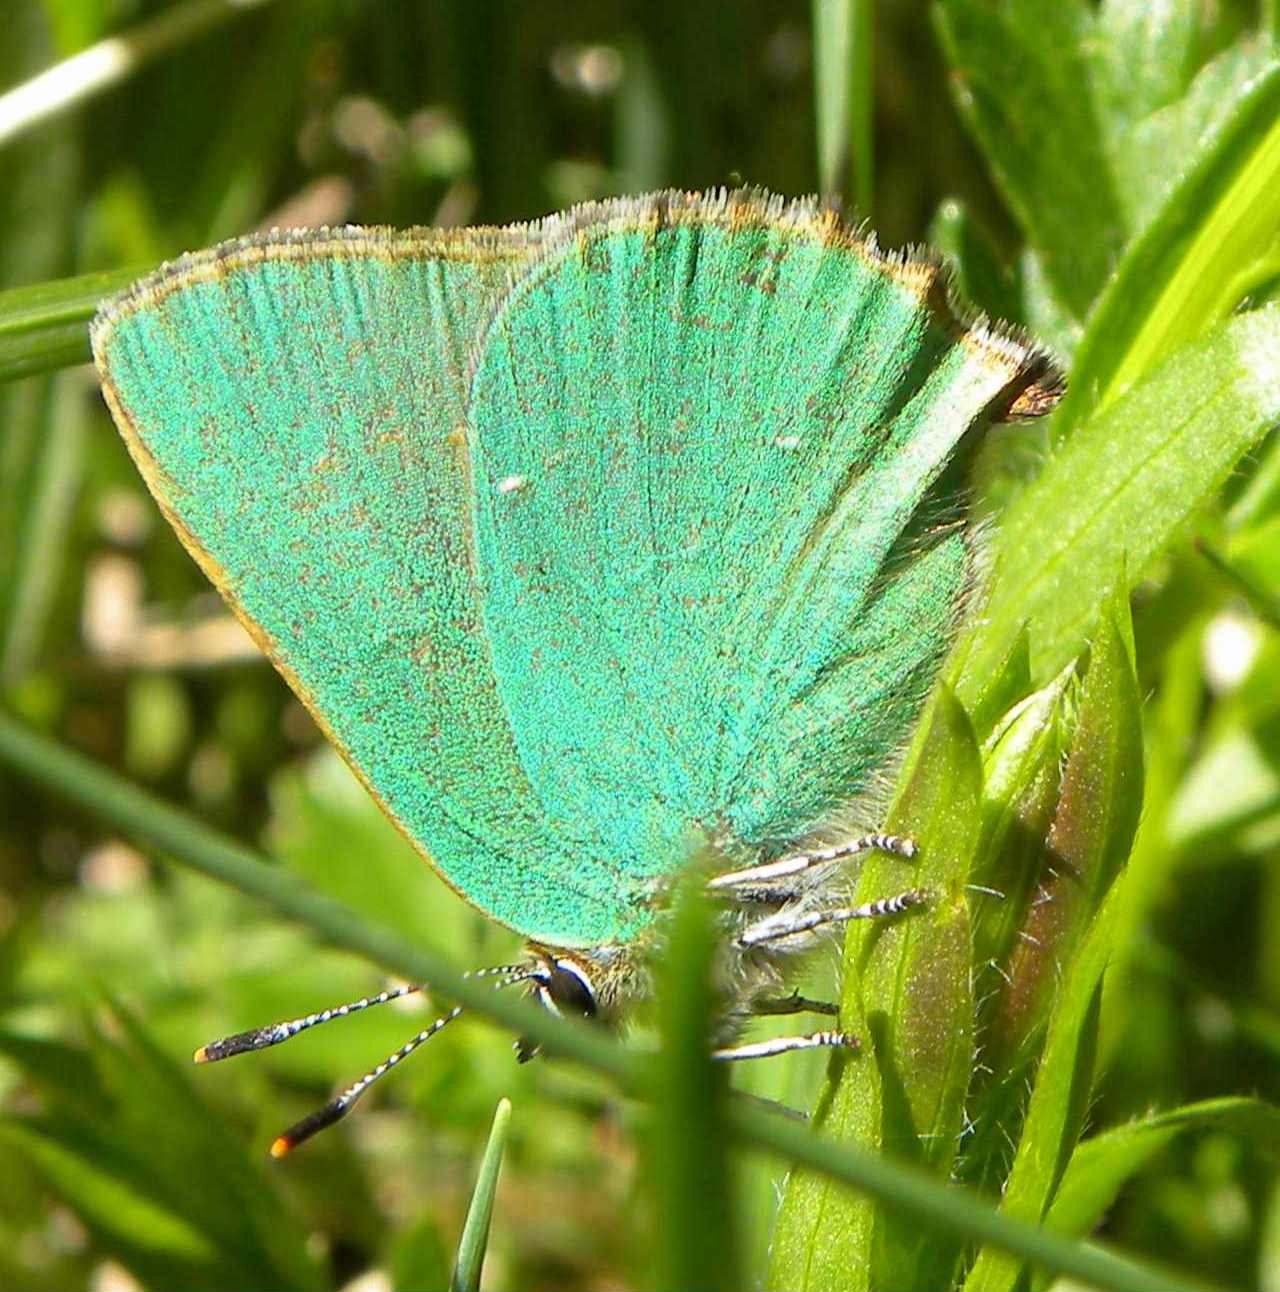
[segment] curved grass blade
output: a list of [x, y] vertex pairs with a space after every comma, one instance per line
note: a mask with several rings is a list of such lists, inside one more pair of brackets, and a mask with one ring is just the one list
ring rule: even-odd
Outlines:
[[498, 1177], [506, 1144], [511, 1111], [511, 1102], [503, 1097], [497, 1106], [465, 1221], [450, 1282], [450, 1292], [478, 1292], [483, 1264], [488, 1242], [493, 1205]]
[[[126, 833], [168, 853], [174, 860], [268, 903], [281, 915], [414, 981], [434, 981], [440, 992], [534, 1040], [551, 1053], [571, 1058], [611, 1077], [626, 1092], [643, 1096], [647, 1087], [639, 1055], [513, 996], [491, 991], [481, 980], [464, 978], [442, 958], [369, 921], [358, 918], [289, 874], [174, 808], [166, 806], [117, 775], [0, 714], [0, 760]], [[1038, 1266], [1114, 1292], [1194, 1292], [1205, 1286], [1175, 1274], [1157, 1271], [1093, 1244], [1085, 1247], [1009, 1219], [981, 1199], [920, 1172], [853, 1145], [837, 1145], [789, 1119], [748, 1105], [730, 1102], [724, 1113], [733, 1136], [879, 1199], [886, 1207], [916, 1219], [924, 1227], [1008, 1250]]]
[[957, 650], [951, 673], [962, 701], [981, 695], [987, 678], [999, 668], [1025, 625], [1030, 633], [1032, 682], [1043, 683], [1075, 655], [1101, 598], [1123, 566], [1131, 584], [1143, 575], [1151, 559], [1172, 541], [1192, 513], [1219, 489], [1238, 461], [1280, 417], [1280, 310], [1264, 310], [1227, 320], [1179, 350], [1107, 408], [1079, 427], [1034, 483], [1028, 486], [1007, 511], [995, 541], [992, 593], [979, 627]]
[[0, 292], [0, 383], [90, 361], [87, 325], [103, 299], [137, 279], [140, 271], [135, 267], [89, 274]]

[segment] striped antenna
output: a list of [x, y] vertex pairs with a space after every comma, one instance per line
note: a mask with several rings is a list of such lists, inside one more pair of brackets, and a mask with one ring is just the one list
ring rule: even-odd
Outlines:
[[[269, 1150], [272, 1157], [281, 1158], [312, 1136], [343, 1118], [370, 1086], [463, 1013], [463, 1007], [455, 1006], [396, 1050], [383, 1061], [341, 1092], [325, 1105], [299, 1120], [274, 1140]], [[539, 977], [540, 973], [525, 966], [501, 966], [472, 973], [466, 976], [485, 977], [503, 974], [495, 989], [516, 985]]]
[[317, 1133], [339, 1121], [371, 1085], [415, 1050], [463, 1013], [462, 1007], [455, 1006], [332, 1099], [329, 1103], [309, 1114], [295, 1123], [273, 1141], [269, 1150], [272, 1157], [280, 1158]]
[[[194, 1057], [196, 1063], [213, 1062], [239, 1054], [276, 1045], [314, 1026], [426, 990], [426, 983], [392, 988], [372, 996], [285, 1022], [236, 1034], [210, 1043], [196, 1050]], [[300, 1120], [273, 1141], [269, 1153], [278, 1159], [321, 1130], [340, 1120], [372, 1084], [464, 1012], [462, 1006], [455, 1006], [322, 1107]], [[466, 977], [485, 978], [498, 977], [495, 990], [541, 978], [544, 973], [526, 963], [494, 966], [466, 973]]]
[[[277, 1045], [312, 1027], [359, 1012], [370, 1007], [387, 1003], [428, 989], [426, 984], [400, 986], [356, 1001], [333, 1007], [299, 1018], [235, 1034], [206, 1044], [195, 1051], [193, 1059], [198, 1064], [218, 1061], [236, 1055]], [[463, 975], [469, 977], [510, 976], [527, 972], [525, 964], [498, 965]]]

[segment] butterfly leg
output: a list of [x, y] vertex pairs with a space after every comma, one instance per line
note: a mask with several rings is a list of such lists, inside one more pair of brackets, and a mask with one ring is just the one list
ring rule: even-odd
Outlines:
[[785, 912], [765, 918], [745, 928], [735, 940], [739, 948], [748, 948], [809, 931], [822, 926], [858, 919], [878, 918], [898, 914], [925, 901], [926, 895], [922, 890], [910, 890], [898, 895], [853, 907], [844, 907], [795, 913]]
[[888, 834], [869, 834], [853, 840], [823, 848], [787, 855], [769, 863], [717, 875], [707, 883], [710, 889], [728, 889], [775, 880], [803, 872], [815, 866], [822, 865], [867, 851], [877, 849], [910, 859], [916, 855], [916, 846], [912, 840]]
[[838, 1016], [839, 1007], [831, 1002], [819, 1001], [804, 997], [796, 991], [784, 997], [757, 999], [751, 1005], [749, 1011], [751, 1015], [767, 1015], [772, 1016], [802, 1013], [813, 1013], [831, 1016]]
[[858, 1039], [851, 1034], [839, 1031], [830, 1030], [804, 1035], [785, 1036], [713, 1050], [711, 1057], [718, 1061], [737, 1061], [768, 1057], [796, 1051], [817, 1048], [833, 1048], [858, 1049]]

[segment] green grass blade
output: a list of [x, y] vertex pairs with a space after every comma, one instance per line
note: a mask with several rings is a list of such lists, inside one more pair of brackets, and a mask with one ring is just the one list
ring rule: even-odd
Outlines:
[[29, 488], [4, 500], [5, 511], [12, 509], [14, 547], [10, 550], [6, 584], [0, 590], [0, 681], [11, 682], [29, 668], [39, 655], [73, 531], [72, 519], [82, 475], [89, 392], [82, 372], [67, 372], [54, 377], [47, 392], [40, 391], [38, 431], [27, 481]]
[[1045, 1221], [1047, 1227], [1065, 1236], [1083, 1237], [1097, 1225], [1115, 1200], [1124, 1184], [1172, 1140], [1189, 1131], [1211, 1128], [1225, 1130], [1257, 1146], [1262, 1145], [1273, 1158], [1280, 1154], [1280, 1109], [1256, 1099], [1229, 1096], [1150, 1115], [1109, 1130], [1082, 1142], [1075, 1150]]
[[131, 268], [83, 275], [79, 277], [13, 289], [0, 293], [0, 383], [89, 361], [88, 324], [103, 299], [134, 281], [144, 270]]
[[874, 0], [813, 0], [814, 79], [819, 191], [826, 196], [847, 198], [860, 217], [871, 216], [874, 190]]
[[464, 1224], [450, 1285], [450, 1292], [478, 1292], [488, 1240], [496, 1187], [506, 1143], [512, 1104], [505, 1098], [498, 1103]]
[[223, 21], [251, 10], [267, 0], [189, 0], [158, 13], [130, 30], [108, 38], [68, 58], [0, 96], [0, 147], [30, 128], [80, 104], [126, 79], [142, 66], [196, 38]]
[[958, 651], [952, 667], [962, 701], [982, 693], [985, 678], [1000, 667], [1024, 625], [1030, 632], [1033, 682], [1044, 682], [1074, 656], [1096, 614], [1101, 592], [1112, 585], [1122, 567], [1135, 582], [1193, 514], [1223, 484], [1238, 461], [1280, 417], [1280, 311], [1266, 310], [1222, 322], [1200, 339], [1180, 349], [1112, 405], [1080, 427], [1007, 511], [995, 542], [992, 593], [980, 626]]
[[[76, 1050], [70, 1072], [83, 1080], [85, 1064], [92, 1073], [89, 1099], [61, 1072], [55, 1077], [39, 1066], [30, 1074], [43, 1091], [44, 1115], [0, 1123], [0, 1140], [25, 1155], [45, 1182], [84, 1218], [102, 1243], [148, 1287], [260, 1286], [314, 1291], [329, 1286], [315, 1257], [307, 1251], [307, 1230], [262, 1166], [199, 1096], [189, 1074], [158, 1049], [136, 1021], [116, 1007], [111, 1018], [119, 1038], [92, 1031], [90, 1056]], [[46, 1060], [30, 1043], [5, 1041], [4, 1053], [24, 1066]]]
[[655, 1286], [659, 1288], [695, 1288], [731, 1292], [746, 1285], [737, 1268], [736, 1225], [732, 1202], [729, 1138], [723, 1112], [728, 1088], [728, 1065], [711, 1061], [710, 1048], [719, 1002], [715, 979], [718, 923], [697, 869], [691, 869], [677, 897], [668, 941], [659, 964], [657, 1014], [662, 1046], [654, 1065], [650, 1119], [651, 1193], [655, 1202]]
[[[341, 908], [282, 870], [133, 786], [130, 782], [39, 735], [0, 712], [0, 760], [120, 829], [172, 856], [174, 860], [262, 900], [335, 945], [346, 947], [415, 981], [432, 981], [444, 995], [533, 1039], [548, 1050], [610, 1076], [627, 1092], [641, 1093], [645, 1084], [635, 1055], [601, 1037], [460, 974], [439, 957]], [[921, 1172], [854, 1145], [838, 1145], [781, 1116], [731, 1102], [724, 1112], [728, 1125], [739, 1139], [867, 1194], [930, 1229], [1005, 1248], [1042, 1267], [1115, 1292], [1191, 1291], [1204, 1285], [1143, 1266], [1098, 1247], [1083, 1247], [1000, 1215], [989, 1204]]]
[[1069, 392], [1054, 422], [1055, 434], [1064, 436], [1095, 408], [1104, 409], [1173, 350], [1228, 314], [1259, 281], [1280, 269], [1280, 65], [1260, 79], [1239, 104], [1231, 120], [1190, 173], [1178, 185], [1144, 233], [1131, 245], [1097, 306], [1076, 354]]

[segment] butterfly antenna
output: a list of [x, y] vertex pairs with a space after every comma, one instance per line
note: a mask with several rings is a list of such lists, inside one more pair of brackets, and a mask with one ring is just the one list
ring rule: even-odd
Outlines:
[[[427, 984], [399, 986], [356, 1001], [333, 1007], [299, 1018], [235, 1034], [206, 1044], [194, 1051], [194, 1062], [202, 1064], [221, 1060], [243, 1053], [264, 1049], [279, 1044], [312, 1027], [426, 990]], [[527, 971], [527, 965], [516, 964], [495, 966], [463, 975], [471, 977], [509, 976]]]
[[[319, 1132], [343, 1118], [370, 1086], [463, 1013], [463, 1006], [455, 1006], [405, 1043], [380, 1063], [342, 1091], [326, 1104], [295, 1123], [273, 1141], [270, 1150], [271, 1157], [280, 1158]], [[497, 989], [529, 981], [534, 975], [524, 966], [500, 966], [466, 975], [474, 977], [504, 976], [494, 985]]]

